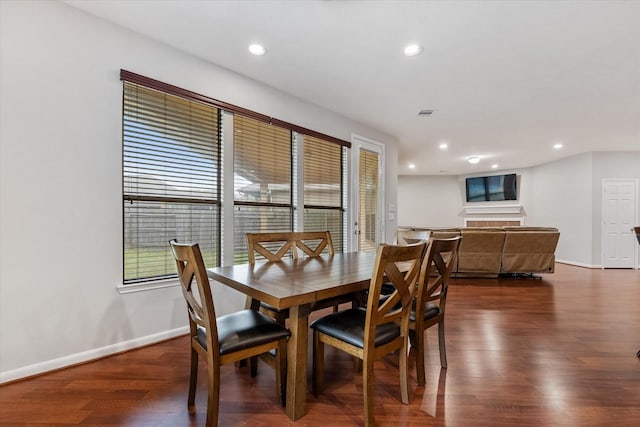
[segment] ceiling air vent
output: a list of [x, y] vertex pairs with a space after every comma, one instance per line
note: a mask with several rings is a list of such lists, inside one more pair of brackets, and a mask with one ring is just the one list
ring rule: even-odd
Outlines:
[[434, 110], [426, 109], [422, 109], [424, 110], [420, 110], [417, 115], [423, 117], [429, 116], [433, 114], [434, 112]]

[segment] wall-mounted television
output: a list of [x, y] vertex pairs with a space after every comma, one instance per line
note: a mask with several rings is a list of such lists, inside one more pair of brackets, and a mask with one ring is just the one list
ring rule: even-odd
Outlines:
[[497, 201], [513, 200], [517, 200], [517, 174], [505, 174], [503, 175], [498, 175], [479, 177], [474, 177], [466, 178], [466, 202], [472, 202]]

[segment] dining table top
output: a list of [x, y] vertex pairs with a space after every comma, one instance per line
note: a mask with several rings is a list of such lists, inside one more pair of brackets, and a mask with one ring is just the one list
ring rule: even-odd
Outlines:
[[258, 300], [280, 309], [303, 305], [368, 288], [375, 260], [375, 253], [351, 252], [316, 257], [290, 258], [279, 261], [268, 261], [210, 268], [207, 270], [209, 277]]

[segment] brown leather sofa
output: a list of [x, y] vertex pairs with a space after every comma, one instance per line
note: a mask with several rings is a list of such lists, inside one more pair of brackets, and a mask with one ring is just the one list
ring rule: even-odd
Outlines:
[[559, 232], [556, 228], [550, 227], [503, 226], [505, 227], [470, 227], [448, 228], [404, 227], [398, 229], [398, 235], [402, 234], [403, 230], [422, 231], [429, 231], [429, 238], [447, 238], [457, 236], [462, 236], [457, 263], [453, 268], [452, 274], [459, 277], [496, 277], [501, 274], [516, 274], [553, 273], [555, 265], [555, 251], [559, 238]]

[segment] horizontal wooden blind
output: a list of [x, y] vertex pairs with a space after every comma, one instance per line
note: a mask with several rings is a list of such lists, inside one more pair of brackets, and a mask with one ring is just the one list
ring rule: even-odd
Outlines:
[[247, 117], [235, 115], [234, 120], [234, 249], [234, 262], [246, 262], [248, 258], [246, 243], [246, 232], [259, 232], [292, 231], [292, 143], [290, 130], [269, 124]]
[[220, 167], [220, 113], [218, 108], [124, 81], [123, 112], [123, 150], [124, 282], [129, 283], [156, 279], [175, 275], [175, 264], [168, 245], [170, 238], [199, 243], [207, 265], [219, 265], [220, 193], [219, 171]]
[[333, 143], [312, 136], [304, 135], [304, 142], [304, 230], [309, 231], [330, 231], [336, 252], [343, 252], [343, 230], [344, 226], [343, 195], [343, 175], [344, 161], [343, 148]]
[[380, 221], [378, 210], [379, 154], [365, 150], [360, 150], [359, 171], [359, 250], [365, 252], [374, 252], [377, 250], [379, 221]]

